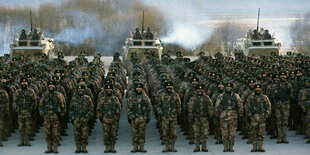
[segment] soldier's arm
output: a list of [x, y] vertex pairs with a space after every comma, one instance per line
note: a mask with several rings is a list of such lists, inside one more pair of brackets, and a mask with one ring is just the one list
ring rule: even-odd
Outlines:
[[214, 106], [212, 101], [208, 95], [207, 97], [208, 109], [208, 113], [210, 117], [213, 117], [214, 113]]
[[245, 116], [249, 116], [249, 110], [251, 103], [252, 102], [254, 98], [253, 99], [253, 95], [251, 95], [247, 98], [249, 99], [245, 102], [243, 103], [245, 104], [244, 107], [245, 112]]
[[271, 104], [269, 99], [268, 96], [265, 95], [265, 100], [267, 107], [268, 113], [268, 117], [270, 117], [271, 113]]
[[103, 109], [103, 103], [104, 101], [100, 98], [98, 98], [97, 103], [98, 101], [96, 111], [96, 115], [100, 120], [101, 118], [101, 113], [100, 112], [102, 107]]
[[220, 95], [217, 99], [216, 101], [215, 108], [215, 116], [219, 116], [220, 114], [219, 113], [219, 109], [218, 109], [222, 101], [222, 96], [224, 95]]
[[189, 118], [193, 118], [193, 111], [195, 102], [195, 98], [193, 97], [191, 97], [188, 108], [188, 112]]
[[6, 105], [7, 114], [10, 110], [9, 96], [8, 93], [5, 91], [3, 91], [2, 98], [4, 103], [2, 103]]
[[59, 96], [58, 97], [61, 105], [63, 109], [62, 114], [64, 115], [67, 110], [65, 98], [62, 93], [58, 93]]
[[289, 97], [292, 98], [293, 98], [294, 94], [294, 89], [290, 83], [289, 85], [290, 94]]
[[304, 113], [306, 110], [305, 105], [307, 101], [307, 96], [306, 92], [308, 91], [305, 91], [301, 90], [300, 97], [301, 95], [300, 99], [299, 104], [303, 111]]
[[148, 119], [152, 118], [151, 117], [151, 112], [152, 114], [151, 107], [152, 107], [151, 102], [148, 96], [146, 96], [146, 98], [148, 106]]
[[14, 92], [13, 99], [13, 107], [16, 112], [17, 108], [16, 110], [17, 107], [17, 103], [18, 104], [17, 102], [19, 97], [19, 91], [17, 90], [15, 94]]
[[241, 99], [238, 94], [235, 94], [237, 102], [237, 104], [239, 108], [239, 116], [243, 116], [243, 104], [241, 100]]
[[178, 94], [176, 92], [176, 99], [177, 103], [176, 101], [177, 107], [177, 112], [179, 116], [181, 113], [181, 100]]
[[89, 110], [90, 110], [92, 115], [94, 114], [94, 104], [91, 98], [89, 97], [88, 96], [88, 100]]

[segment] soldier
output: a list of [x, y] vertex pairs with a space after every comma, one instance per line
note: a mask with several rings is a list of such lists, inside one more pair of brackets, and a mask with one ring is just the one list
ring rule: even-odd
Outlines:
[[226, 151], [234, 152], [233, 145], [234, 147], [235, 134], [237, 127], [237, 115], [242, 116], [243, 112], [243, 106], [240, 98], [238, 94], [234, 93], [233, 88], [233, 84], [231, 83], [227, 83], [225, 87], [225, 91], [223, 94], [219, 95], [216, 102], [215, 111], [215, 115], [220, 118], [220, 123], [222, 135], [222, 139], [224, 147], [223, 153], [224, 152], [228, 152]]
[[85, 90], [86, 88], [85, 84], [78, 84], [77, 87], [77, 92], [78, 92], [76, 96], [73, 96], [72, 100], [70, 101], [69, 116], [69, 117], [71, 121], [74, 126], [74, 138], [76, 145], [76, 149], [75, 153], [80, 153], [81, 151], [81, 147], [82, 145], [82, 150], [83, 154], [88, 152], [86, 148], [86, 147], [88, 143], [87, 138], [88, 140], [89, 126], [89, 119], [92, 118], [93, 114], [94, 106], [92, 100], [89, 96], [85, 94]]
[[265, 30], [264, 34], [263, 35], [263, 39], [266, 40], [271, 40], [272, 38], [270, 34], [269, 35], [269, 30]]
[[19, 41], [20, 39], [19, 44], [21, 46], [26, 46], [27, 44], [26, 39], [27, 41], [27, 36], [25, 30], [23, 29], [19, 37]]
[[145, 38], [151, 40], [153, 40], [154, 36], [152, 32], [151, 33], [151, 28], [149, 27], [147, 27], [147, 31], [145, 35]]
[[40, 114], [44, 119], [45, 136], [47, 144], [47, 149], [44, 153], [50, 153], [55, 152], [53, 153], [58, 153], [57, 146], [58, 146], [60, 137], [59, 132], [59, 124], [60, 126], [59, 119], [60, 115], [64, 115], [65, 100], [64, 96], [60, 93], [55, 90], [57, 86], [55, 81], [48, 81], [48, 91], [47, 91], [42, 95], [39, 106], [39, 110]]
[[263, 148], [264, 132], [266, 128], [266, 118], [270, 116], [271, 110], [271, 105], [269, 99], [266, 95], [262, 94], [262, 86], [261, 84], [257, 84], [254, 86], [254, 90], [255, 94], [250, 95], [246, 103], [246, 115], [250, 117], [250, 123], [251, 129], [250, 133], [251, 139], [253, 146], [253, 150], [252, 148], [251, 152], [261, 151], [259, 152], [266, 152]]
[[[21, 88], [14, 94], [13, 101], [13, 107], [18, 114], [18, 120], [20, 136], [20, 142], [17, 146], [22, 146], [26, 145], [27, 146], [31, 146], [30, 141], [29, 143], [32, 126], [31, 128], [31, 122], [32, 120], [31, 115], [36, 106], [36, 95], [34, 91], [28, 87], [28, 78], [24, 77], [20, 79]], [[24, 144], [24, 138], [26, 138], [26, 142]]]
[[[177, 118], [181, 113], [181, 100], [178, 94], [174, 91], [173, 86], [173, 82], [169, 81], [168, 81], [164, 83], [164, 90], [160, 95], [158, 101], [158, 105], [157, 110], [162, 119], [161, 125], [162, 123], [163, 136], [163, 140], [165, 144], [165, 149], [163, 149], [163, 152], [169, 152], [167, 151], [178, 152], [175, 148], [175, 142], [177, 138], [177, 127], [178, 123], [177, 122]], [[169, 147], [171, 144], [171, 148]]]
[[135, 35], [134, 33], [133, 39], [141, 40], [142, 38], [141, 34], [138, 27], [136, 29]]
[[[131, 123], [132, 134], [133, 148], [131, 151], [132, 153], [140, 151], [144, 153], [148, 152], [144, 149], [145, 138], [145, 134], [146, 124], [150, 121], [151, 113], [151, 103], [149, 97], [143, 93], [143, 83], [136, 83], [135, 86], [135, 90], [134, 94], [127, 99], [127, 109], [128, 121], [130, 125]], [[138, 144], [140, 147], [140, 149], [138, 149]]]
[[299, 96], [299, 105], [301, 108], [303, 113], [305, 128], [306, 130], [305, 137], [307, 137], [307, 143], [310, 143], [310, 79], [308, 78], [307, 78], [304, 80], [305, 88], [300, 91]]
[[9, 127], [5, 126], [5, 122], [8, 122], [4, 120], [7, 119], [8, 114], [10, 109], [9, 100], [9, 96], [7, 92], [2, 88], [0, 88], [0, 147], [3, 146], [2, 141], [2, 140], [6, 133], [4, 129]]
[[277, 140], [278, 138], [277, 143], [288, 143], [286, 136], [286, 132], [288, 124], [288, 119], [290, 111], [290, 101], [289, 99], [293, 97], [293, 89], [291, 85], [291, 84], [286, 81], [286, 73], [285, 71], [281, 71], [279, 77], [280, 75], [280, 82], [277, 83], [273, 85], [273, 89], [275, 101], [275, 110], [277, 129], [278, 135]]
[[113, 90], [113, 85], [106, 85], [105, 88], [105, 96], [101, 97], [98, 101], [97, 110], [97, 117], [99, 118], [103, 125], [104, 139], [104, 144], [106, 148], [104, 152], [107, 153], [109, 152], [116, 153], [115, 147], [117, 130], [117, 125], [118, 123], [121, 110], [121, 104], [118, 98], [114, 95]]
[[196, 87], [196, 92], [194, 96], [190, 98], [189, 109], [189, 117], [192, 118], [194, 127], [194, 133], [196, 142], [196, 146], [194, 150], [194, 152], [196, 152], [200, 151], [200, 142], [202, 145], [202, 151], [204, 152], [208, 152], [206, 145], [208, 137], [209, 124], [208, 119], [208, 118], [213, 116], [214, 110], [213, 104], [209, 96], [205, 95], [204, 92], [204, 85], [202, 84], [197, 84]]

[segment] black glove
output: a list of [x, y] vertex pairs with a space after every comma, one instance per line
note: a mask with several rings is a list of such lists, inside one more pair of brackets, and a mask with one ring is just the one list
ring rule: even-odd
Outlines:
[[128, 118], [128, 123], [131, 124], [131, 119]]
[[71, 120], [72, 125], [74, 125], [74, 120]]
[[148, 118], [146, 122], [147, 123], [151, 122], [150, 121], [150, 118]]

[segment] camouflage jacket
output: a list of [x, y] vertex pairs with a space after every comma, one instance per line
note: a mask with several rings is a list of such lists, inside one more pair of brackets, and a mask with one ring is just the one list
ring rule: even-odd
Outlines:
[[21, 89], [17, 90], [13, 97], [13, 107], [16, 112], [18, 112], [24, 110], [28, 110], [33, 111], [36, 107], [36, 95], [33, 89], [29, 88], [25, 89], [27, 90], [23, 90]]
[[94, 107], [94, 105], [90, 97], [87, 95], [79, 96], [77, 95], [73, 97], [70, 103], [69, 114], [70, 121], [71, 120], [86, 118], [89, 119], [93, 117]]
[[271, 104], [268, 97], [266, 95], [262, 94], [258, 96], [254, 94], [253, 94], [251, 95], [250, 95], [246, 103], [246, 110], [245, 108], [246, 113], [245, 115], [250, 117], [256, 114], [262, 115], [262, 116], [266, 117], [266, 118], [270, 116], [271, 112]]
[[205, 95], [201, 96], [198, 96], [197, 94], [192, 97], [191, 96], [189, 107], [189, 117], [191, 118], [195, 117], [194, 118], [208, 117], [212, 117], [214, 113], [214, 106], [209, 96]]

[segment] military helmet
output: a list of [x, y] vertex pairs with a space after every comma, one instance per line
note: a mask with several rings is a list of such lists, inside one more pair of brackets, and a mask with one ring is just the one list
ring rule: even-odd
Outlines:
[[135, 88], [143, 88], [144, 86], [145, 85], [141, 82], [137, 82], [139, 83], [135, 83]]
[[82, 73], [82, 76], [90, 76], [90, 72], [87, 70], [83, 70], [85, 71], [82, 71], [81, 75]]
[[168, 81], [164, 82], [164, 86], [165, 90], [167, 88], [173, 88], [173, 82], [171, 81]]
[[225, 88], [231, 87], [232, 89], [234, 87], [233, 83], [229, 82], [227, 84], [226, 82]]
[[190, 62], [192, 60], [189, 58], [183, 58], [183, 61], [186, 62]]
[[86, 84], [82, 83], [78, 84], [77, 84], [76, 88], [79, 90], [80, 89], [84, 89], [84, 91], [87, 87]]
[[196, 82], [194, 83], [199, 83], [200, 79], [198, 77], [194, 77], [191, 79], [191, 83]]
[[9, 77], [9, 75], [8, 74], [4, 74], [0, 76], [2, 80], [3, 79], [8, 79]]
[[58, 75], [53, 75], [52, 79], [56, 81], [59, 81], [60, 80], [60, 76]]
[[86, 79], [84, 77], [80, 77], [77, 79], [77, 83], [86, 82]]
[[20, 83], [25, 82], [29, 83], [28, 82], [28, 78], [27, 77], [23, 77], [20, 79]]
[[262, 90], [262, 84], [258, 83], [257, 82], [254, 86], [254, 90]]
[[286, 71], [282, 70], [279, 72], [279, 77], [282, 78], [286, 78], [287, 74]]
[[56, 88], [57, 83], [56, 85], [56, 81], [52, 80], [49, 80], [48, 82], [48, 86], [53, 85], [55, 85]]
[[112, 89], [113, 91], [114, 87], [114, 86], [110, 84], [106, 84], [108, 85], [105, 85], [105, 90], [110, 89]]
[[200, 83], [198, 83], [195, 87], [196, 92], [198, 90], [204, 90], [205, 86], [204, 84]]

